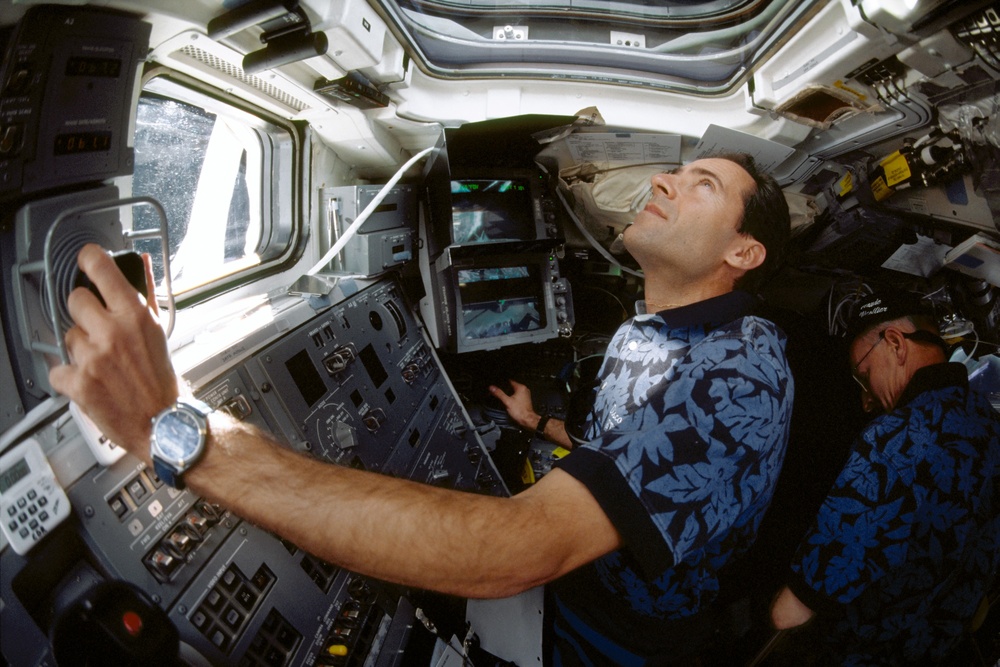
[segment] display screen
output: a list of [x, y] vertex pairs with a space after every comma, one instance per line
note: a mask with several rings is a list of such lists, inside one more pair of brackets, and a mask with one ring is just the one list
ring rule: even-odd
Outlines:
[[534, 215], [530, 189], [525, 180], [479, 179], [451, 181], [452, 207], [452, 244], [469, 244], [499, 241], [532, 240], [536, 237]]
[[120, 76], [122, 67], [122, 63], [121, 59], [112, 58], [86, 57], [77, 56], [68, 58], [65, 73], [66, 76], [90, 76], [97, 77], [116, 78]]
[[21, 457], [15, 464], [0, 472], [0, 494], [5, 493], [17, 483], [31, 472], [30, 468], [26, 459]]
[[[166, 459], [174, 461], [183, 461], [187, 459], [195, 452], [199, 442], [199, 424], [191, 414], [181, 411], [166, 413], [157, 424], [157, 443]], [[162, 437], [158, 434], [162, 433]]]
[[511, 266], [458, 270], [458, 276], [464, 338], [472, 340], [498, 337], [514, 333], [535, 331], [545, 327], [544, 295], [541, 280], [537, 267], [527, 266]]
[[55, 138], [54, 155], [62, 155], [107, 151], [111, 150], [112, 136], [111, 131], [93, 131], [89, 132], [79, 132], [58, 134]]

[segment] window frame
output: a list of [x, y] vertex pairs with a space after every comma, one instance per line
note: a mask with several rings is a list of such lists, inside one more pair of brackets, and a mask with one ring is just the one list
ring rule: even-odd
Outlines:
[[[304, 187], [301, 176], [304, 172], [306, 128], [303, 123], [281, 117], [184, 74], [160, 65], [153, 65], [144, 72], [136, 93], [135, 107], [145, 92], [201, 108], [213, 114], [236, 117], [256, 133], [261, 145], [262, 167], [260, 221], [261, 233], [256, 252], [259, 260], [248, 266], [245, 260], [232, 261], [233, 271], [222, 270], [217, 277], [179, 291], [174, 289], [177, 310], [191, 306], [265, 277], [279, 273], [294, 264], [304, 253], [308, 236], [304, 227], [303, 205]], [[165, 306], [166, 298], [158, 295], [158, 301]], [[130, 175], [127, 187], [132, 192], [132, 179]], [[131, 229], [130, 214], [125, 224]]]
[[[632, 1], [604, 3], [594, 0], [529, 1], [516, 7], [503, 3], [464, 3], [453, 0], [375, 0], [373, 6], [422, 71], [433, 77], [451, 80], [520, 78], [542, 80], [586, 81], [647, 88], [706, 98], [727, 95], [745, 83], [754, 70], [772, 56], [775, 49], [822, 4], [822, 0], [798, 0], [774, 3], [763, 0], [733, 0], [729, 3], [706, 0], [711, 9], [700, 18], [695, 11], [672, 17], [672, 10], [692, 4], [679, 0], [662, 7], [636, 2], [644, 11], [624, 11]], [[544, 25], [557, 32], [570, 17], [566, 10], [577, 7], [595, 35], [615, 31], [629, 31], [645, 37], [646, 32], [668, 27], [678, 33], [672, 38], [643, 49], [568, 35], [562, 38], [534, 38]], [[464, 26], [461, 19], [472, 16], [496, 28], [508, 23], [527, 29], [528, 40], [510, 43]], [[733, 39], [729, 19], [740, 19], [742, 39]], [[710, 49], [703, 49], [702, 40], [717, 35], [725, 41]], [[687, 37], [693, 26], [700, 26], [693, 41]], [[743, 10], [757, 13], [743, 18]], [[757, 22], [763, 22], [764, 28], [756, 30]]]

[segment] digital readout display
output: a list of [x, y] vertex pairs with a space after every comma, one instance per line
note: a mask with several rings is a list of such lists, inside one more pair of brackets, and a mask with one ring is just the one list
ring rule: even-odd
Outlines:
[[110, 78], [117, 78], [121, 75], [122, 63], [121, 59], [108, 58], [75, 56], [68, 58], [65, 73], [66, 76], [86, 76]]
[[108, 131], [90, 131], [58, 134], [55, 138], [54, 155], [67, 155], [107, 151], [111, 150], [112, 132]]
[[0, 473], [0, 494], [5, 493], [19, 481], [28, 475], [31, 471], [26, 458], [22, 458], [14, 464]]

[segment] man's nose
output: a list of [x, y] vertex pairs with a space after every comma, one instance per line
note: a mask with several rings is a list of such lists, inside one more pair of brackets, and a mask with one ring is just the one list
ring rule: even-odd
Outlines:
[[676, 177], [674, 174], [663, 172], [654, 175], [651, 179], [651, 183], [654, 195], [661, 193], [671, 198], [675, 195], [676, 189], [675, 181]]

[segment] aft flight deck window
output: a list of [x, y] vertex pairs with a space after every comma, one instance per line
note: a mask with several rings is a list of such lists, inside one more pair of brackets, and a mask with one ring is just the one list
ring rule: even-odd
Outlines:
[[809, 17], [820, 0], [616, 0], [522, 0], [503, 2], [492, 0], [375, 0], [406, 41], [420, 66], [436, 76], [448, 78], [494, 78], [516, 76], [623, 83], [709, 96], [732, 90], [753, 66], [773, 53], [775, 45]]
[[[243, 280], [269, 263], [279, 262], [287, 255], [293, 234], [291, 188], [294, 133], [261, 116], [231, 106], [205, 94], [168, 81], [154, 79], [146, 85], [139, 101], [136, 121], [135, 164], [132, 186], [133, 196], [148, 195], [162, 203], [168, 219], [170, 272], [175, 295], [191, 295], [226, 283]], [[137, 249], [152, 254], [157, 291], [163, 290], [166, 265], [159, 241], [146, 240], [136, 242]], [[159, 218], [151, 207], [135, 207], [133, 229], [142, 230], [161, 226]]]

